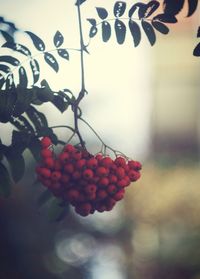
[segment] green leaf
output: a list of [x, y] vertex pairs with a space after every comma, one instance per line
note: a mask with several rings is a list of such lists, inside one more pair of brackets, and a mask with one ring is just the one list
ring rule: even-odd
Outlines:
[[10, 196], [11, 192], [11, 180], [9, 174], [9, 173], [6, 168], [1, 162], [0, 164], [0, 195], [1, 195], [7, 198], [8, 197]]
[[12, 176], [13, 179], [15, 183], [19, 182], [22, 178], [24, 174], [25, 170], [25, 163], [24, 159], [22, 155], [19, 151], [18, 149], [14, 148], [11, 146], [10, 148], [9, 146], [5, 154], [7, 160], [9, 164]]
[[69, 210], [69, 209], [68, 205], [62, 205], [62, 200], [55, 198], [53, 198], [49, 205], [48, 216], [49, 221], [53, 222], [60, 221], [65, 217]]

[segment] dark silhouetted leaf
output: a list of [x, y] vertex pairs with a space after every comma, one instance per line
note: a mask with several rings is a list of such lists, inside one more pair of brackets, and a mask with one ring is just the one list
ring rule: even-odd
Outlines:
[[113, 10], [115, 17], [120, 17], [124, 14], [126, 7], [126, 2], [122, 1], [117, 1], [114, 6], [114, 12]]
[[38, 88], [37, 93], [37, 95], [38, 99], [42, 101], [42, 102], [46, 102], [51, 101], [54, 99], [54, 95], [52, 91], [49, 89], [45, 87], [43, 88]]
[[96, 19], [92, 18], [88, 18], [87, 21], [89, 21], [92, 26], [96, 26]]
[[5, 153], [6, 158], [8, 161], [10, 168], [12, 176], [13, 179], [15, 183], [19, 182], [23, 176], [25, 171], [25, 162], [23, 157], [22, 154], [20, 154], [16, 148], [14, 149], [13, 147], [9, 147], [7, 150], [6, 155]]
[[1, 138], [0, 140], [0, 162], [2, 160], [5, 152], [6, 152], [7, 148], [7, 146], [3, 144], [2, 143]]
[[30, 123], [29, 122], [25, 117], [21, 115], [21, 116], [17, 117], [19, 118], [14, 118], [10, 120], [10, 123], [14, 126], [19, 130], [23, 132], [25, 132], [27, 138], [27, 135], [34, 134], [34, 130]]
[[53, 55], [51, 53], [45, 52], [44, 54], [44, 58], [47, 64], [56, 72], [58, 72], [59, 68], [58, 62], [57, 61]]
[[200, 36], [200, 27], [199, 25], [197, 32], [197, 38], [199, 38]]
[[99, 17], [103, 20], [107, 18], [108, 14], [107, 10], [104, 8], [100, 7], [96, 7], [97, 12]]
[[146, 7], [145, 18], [147, 18], [153, 14], [158, 8], [160, 5], [161, 4], [157, 1], [150, 1], [147, 5]]
[[188, 4], [189, 8], [187, 16], [189, 17], [190, 16], [196, 11], [198, 3], [198, 0], [188, 0]]
[[129, 11], [128, 16], [131, 18], [137, 9], [138, 8], [138, 4], [137, 3], [135, 4], [131, 7]]
[[58, 49], [58, 55], [63, 58], [67, 60], [69, 60], [69, 54], [67, 50], [65, 49]]
[[20, 44], [7, 42], [1, 46], [4, 47], [9, 48], [22, 54], [27, 56], [31, 56], [31, 53], [29, 49], [25, 46]]
[[5, 166], [1, 163], [0, 164], [0, 195], [1, 195], [7, 198], [8, 197], [10, 196], [11, 192], [11, 182], [9, 174]]
[[152, 21], [152, 24], [154, 28], [158, 31], [163, 34], [168, 34], [169, 33], [169, 29], [166, 25], [161, 22], [157, 21]]
[[4, 90], [0, 92], [0, 122], [7, 123], [11, 118], [15, 103], [16, 103], [16, 92], [11, 89], [12, 90], [4, 91]]
[[156, 40], [155, 32], [151, 24], [143, 20], [142, 20], [141, 24], [142, 24], [143, 29], [149, 41], [152, 46], [155, 44]]
[[6, 79], [6, 83], [5, 81], [6, 86], [6, 90], [10, 89], [15, 88], [14, 79], [14, 78], [13, 74], [9, 74]]
[[44, 205], [48, 202], [53, 198], [53, 194], [48, 189], [44, 191], [40, 196], [37, 202], [37, 205], [40, 207]]
[[115, 21], [115, 26], [114, 24], [116, 37], [118, 44], [123, 44], [124, 40], [125, 40], [126, 32], [126, 27], [124, 23], [121, 20], [117, 19]]
[[183, 8], [185, 0], [175, 0], [177, 1], [171, 0], [164, 0], [163, 5], [164, 9], [164, 13], [173, 15], [177, 15]]
[[33, 43], [37, 50], [42, 51], [46, 50], [45, 49], [45, 45], [43, 41], [43, 40], [33, 33], [29, 31], [26, 31], [26, 32], [30, 37], [31, 38]]
[[69, 211], [69, 206], [67, 205], [63, 206], [62, 203], [63, 203], [60, 199], [54, 198], [49, 202], [48, 217], [49, 221], [54, 222], [58, 222], [62, 220], [66, 216]]
[[53, 42], [54, 40], [54, 45], [57, 47], [59, 47], [63, 44], [64, 40], [64, 38], [62, 34], [58, 31], [57, 31], [54, 36]]
[[141, 33], [139, 25], [134, 21], [130, 19], [129, 22], [129, 27], [133, 40], [135, 48], [136, 47], [138, 46], [141, 40]]
[[35, 108], [32, 106], [30, 106], [26, 111], [26, 113], [34, 125], [37, 131], [38, 130], [39, 130], [44, 127], [48, 127], [48, 123], [46, 118], [44, 114], [40, 112]]
[[29, 143], [28, 147], [33, 156], [36, 161], [40, 161], [41, 157], [40, 158], [41, 144], [38, 138], [35, 136], [36, 137], [32, 137]]
[[5, 77], [4, 79], [3, 75], [0, 74], [0, 89], [1, 89], [5, 82]]
[[60, 109], [58, 110], [62, 113], [67, 110], [67, 109], [69, 106], [69, 102], [65, 102], [64, 100], [65, 99], [58, 95], [55, 95], [53, 100], [51, 101], [53, 105], [54, 104], [55, 105], [57, 109]]
[[33, 59], [30, 61], [30, 66], [32, 71], [33, 77], [33, 84], [35, 84], [39, 79], [40, 75], [40, 71], [39, 62], [38, 64], [37, 60]]
[[90, 29], [89, 36], [90, 38], [94, 37], [97, 33], [98, 30], [96, 26], [92, 26]]
[[152, 19], [155, 21], [157, 20], [162, 22], [169, 23], [176, 23], [177, 21], [176, 17], [174, 15], [168, 14], [160, 14], [156, 16]]
[[200, 43], [198, 43], [198, 44], [195, 48], [193, 52], [193, 55], [199, 57], [200, 55]]
[[27, 89], [23, 87], [20, 86], [15, 89], [15, 90], [17, 97], [14, 108], [12, 113], [14, 117], [17, 117], [24, 113], [29, 107], [33, 99], [33, 92], [29, 89]]
[[17, 150], [17, 153], [18, 151], [21, 155], [23, 153], [27, 146], [31, 137], [32, 136], [25, 131], [19, 131], [13, 130], [12, 137], [12, 146], [13, 150]]
[[106, 42], [110, 39], [111, 35], [111, 27], [109, 23], [110, 22], [104, 21], [102, 23], [102, 38], [104, 42]]
[[25, 87], [26, 88], [28, 84], [28, 80], [26, 72], [24, 67], [22, 66], [20, 66], [19, 71], [19, 84], [21, 87]]
[[79, 6], [87, 0], [77, 0], [75, 4], [75, 5]]
[[11, 56], [3, 55], [5, 56], [0, 56], [0, 62], [4, 62], [12, 64], [14, 66], [20, 65], [18, 64], [20, 63], [19, 60]]
[[2, 30], [0, 30], [0, 31], [4, 38], [7, 42], [12, 42], [10, 43], [14, 42], [14, 41], [13, 37], [6, 32]]
[[6, 73], [9, 73], [11, 69], [6, 65], [2, 64], [0, 64], [0, 71], [2, 71]]

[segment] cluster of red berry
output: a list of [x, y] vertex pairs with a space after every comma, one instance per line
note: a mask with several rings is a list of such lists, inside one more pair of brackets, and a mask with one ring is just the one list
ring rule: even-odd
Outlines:
[[103, 156], [101, 153], [94, 156], [87, 151], [79, 149], [70, 144], [66, 145], [61, 153], [57, 157], [50, 147], [52, 143], [48, 137], [44, 137], [41, 141], [41, 156], [42, 160], [40, 165], [35, 168], [38, 176], [38, 180], [52, 192], [55, 196], [59, 197], [68, 202], [75, 207], [75, 211], [82, 216], [86, 216], [95, 212], [96, 209], [98, 212], [109, 211], [113, 208], [117, 201], [121, 200], [124, 196], [125, 191], [125, 187], [129, 186], [131, 182], [138, 180], [140, 176], [141, 163], [131, 160], [127, 160], [123, 157], [117, 157], [113, 160], [108, 156]]

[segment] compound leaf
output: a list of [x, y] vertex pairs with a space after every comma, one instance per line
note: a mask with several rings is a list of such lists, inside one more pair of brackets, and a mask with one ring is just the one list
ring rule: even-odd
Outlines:
[[26, 31], [26, 32], [30, 37], [33, 43], [37, 50], [42, 51], [46, 50], [45, 49], [45, 45], [43, 41], [43, 40], [33, 33], [29, 31]]
[[56, 72], [58, 72], [59, 68], [58, 62], [57, 61], [53, 55], [51, 53], [45, 52], [44, 54], [44, 58], [47, 64]]
[[63, 44], [64, 40], [64, 38], [62, 34], [61, 34], [58, 30], [55, 34], [53, 39], [55, 47], [59, 47]]
[[44, 127], [48, 127], [48, 123], [46, 118], [44, 114], [40, 112], [35, 108], [33, 106], [29, 106], [29, 107], [26, 111], [26, 113], [27, 115], [34, 125], [37, 131]]

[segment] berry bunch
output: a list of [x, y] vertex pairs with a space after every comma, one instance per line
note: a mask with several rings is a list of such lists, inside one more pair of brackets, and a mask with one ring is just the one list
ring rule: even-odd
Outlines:
[[52, 145], [51, 141], [48, 137], [44, 137], [41, 141], [41, 161], [40, 165], [36, 167], [36, 171], [39, 181], [52, 192], [55, 196], [59, 197], [68, 202], [75, 207], [75, 211], [82, 216], [86, 216], [95, 212], [95, 210], [101, 212], [111, 210], [117, 202], [124, 198], [125, 188], [130, 185], [130, 183], [140, 179], [140, 174], [141, 165], [139, 162], [131, 160], [127, 161], [124, 157], [117, 157], [113, 160], [108, 156], [104, 156], [100, 153], [94, 156], [84, 149], [81, 150], [70, 144], [68, 144], [64, 147], [62, 152], [57, 157], [50, 147]]

